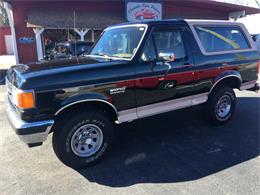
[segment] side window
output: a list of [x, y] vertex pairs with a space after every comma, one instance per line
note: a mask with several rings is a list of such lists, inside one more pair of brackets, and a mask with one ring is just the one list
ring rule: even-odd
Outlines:
[[234, 50], [245, 49], [250, 48], [250, 47], [247, 40], [239, 27], [235, 27], [211, 26], [213, 27], [207, 26], [195, 26], [195, 29], [197, 33], [201, 43], [204, 48], [206, 52], [230, 51]]
[[154, 47], [152, 38], [150, 37], [147, 42], [143, 53], [141, 57], [142, 61], [146, 62], [151, 61], [157, 60], [156, 59], [156, 55]]
[[158, 57], [160, 53], [173, 53], [175, 58], [175, 60], [181, 60], [185, 58], [186, 56], [185, 50], [181, 34], [179, 30], [169, 30], [165, 31], [155, 31], [153, 34], [158, 54], [157, 53]]

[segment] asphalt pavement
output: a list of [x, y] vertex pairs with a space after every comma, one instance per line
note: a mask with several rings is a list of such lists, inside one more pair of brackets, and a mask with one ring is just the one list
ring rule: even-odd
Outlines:
[[23, 195], [28, 194], [117, 194], [165, 194], [192, 194], [204, 195], [214, 194], [219, 195], [226, 194], [233, 195], [244, 194], [260, 194], [260, 159], [259, 155], [260, 149], [260, 95], [253, 92], [236, 92], [238, 97], [237, 111], [233, 119], [227, 125], [219, 127], [213, 127], [206, 122], [199, 106], [172, 112], [116, 126], [116, 136], [113, 149], [105, 159], [95, 166], [78, 171], [65, 166], [56, 158], [51, 145], [51, 134], [42, 147], [29, 148], [19, 140], [7, 122], [4, 111], [4, 88], [0, 86], [0, 190], [0, 194], [19, 194]]

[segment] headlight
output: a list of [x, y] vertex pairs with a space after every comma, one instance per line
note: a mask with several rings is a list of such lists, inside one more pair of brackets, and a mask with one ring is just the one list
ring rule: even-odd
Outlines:
[[34, 92], [32, 90], [28, 91], [24, 91], [15, 89], [14, 91], [13, 89], [13, 94], [12, 96], [13, 102], [18, 108], [23, 109], [31, 109], [35, 107], [35, 101]]

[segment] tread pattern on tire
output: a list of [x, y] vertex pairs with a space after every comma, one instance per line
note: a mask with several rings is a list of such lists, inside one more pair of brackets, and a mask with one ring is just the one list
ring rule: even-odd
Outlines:
[[[208, 101], [205, 106], [206, 106], [205, 112], [206, 116], [211, 124], [216, 125], [223, 125], [229, 121], [233, 116], [235, 111], [236, 103], [236, 96], [233, 89], [229, 87], [224, 86], [220, 86], [210, 94]], [[224, 95], [224, 94], [230, 96], [232, 101], [231, 102], [231, 108], [230, 115], [227, 117], [221, 120], [216, 116], [215, 110], [215, 106], [220, 97]]]
[[[113, 126], [110, 120], [106, 116], [99, 112], [95, 111], [91, 112], [83, 112], [77, 113], [73, 112], [62, 120], [59, 124], [60, 129], [54, 130], [52, 141], [53, 149], [56, 155], [59, 159], [61, 161], [68, 166], [73, 168], [78, 169], [89, 166], [93, 164], [98, 162], [107, 152], [112, 144], [113, 134]], [[100, 149], [93, 155], [89, 157], [80, 157], [73, 153], [68, 142], [70, 143], [71, 136], [73, 135], [73, 129], [75, 126], [88, 123], [89, 122], [94, 123], [100, 127], [102, 131], [104, 136], [104, 140]], [[64, 125], [61, 124], [64, 123]]]

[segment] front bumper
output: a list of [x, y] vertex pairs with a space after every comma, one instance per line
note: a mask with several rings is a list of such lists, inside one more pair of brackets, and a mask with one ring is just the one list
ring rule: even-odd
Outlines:
[[7, 100], [6, 103], [6, 109], [7, 117], [11, 125], [15, 131], [16, 133], [22, 141], [30, 146], [32, 146], [41, 145], [43, 141], [45, 141], [54, 123], [54, 120], [49, 120], [33, 122], [26, 122], [20, 119], [10, 104], [9, 100]]

